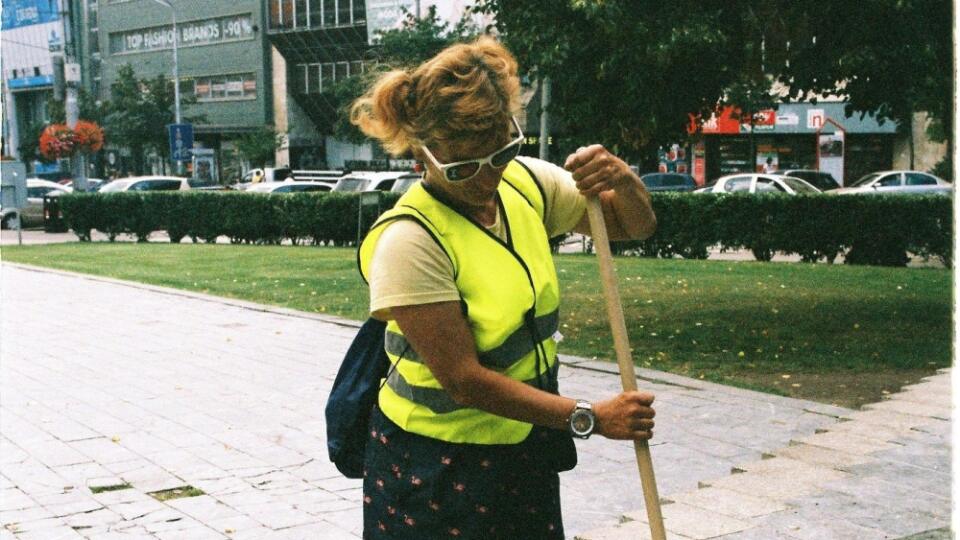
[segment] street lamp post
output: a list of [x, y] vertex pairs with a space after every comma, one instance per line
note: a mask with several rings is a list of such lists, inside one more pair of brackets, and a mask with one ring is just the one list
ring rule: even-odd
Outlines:
[[[181, 124], [181, 113], [179, 84], [178, 67], [178, 40], [176, 13], [171, 0], [153, 0], [156, 2], [169, 8], [172, 16], [173, 44], [172, 48], [173, 60], [173, 65], [172, 69], [174, 86], [175, 108], [175, 124]], [[180, 160], [176, 160], [177, 175], [183, 175], [183, 162]]]

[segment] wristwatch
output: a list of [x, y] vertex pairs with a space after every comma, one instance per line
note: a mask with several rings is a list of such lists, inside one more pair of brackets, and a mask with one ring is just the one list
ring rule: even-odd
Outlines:
[[575, 437], [583, 439], [589, 438], [596, 426], [596, 417], [590, 402], [583, 400], [577, 400], [575, 408], [568, 420], [568, 425], [570, 433]]

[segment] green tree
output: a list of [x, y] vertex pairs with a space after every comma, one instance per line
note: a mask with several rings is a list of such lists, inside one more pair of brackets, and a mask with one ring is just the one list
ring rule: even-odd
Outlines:
[[[166, 158], [169, 157], [168, 137], [166, 127], [175, 121], [173, 82], [162, 74], [150, 79], [138, 79], [131, 65], [127, 64], [118, 69], [117, 78], [111, 85], [111, 99], [104, 121], [107, 138], [115, 145], [127, 147], [131, 153], [134, 171], [138, 174], [143, 174], [145, 152], [152, 151]], [[183, 117], [188, 122], [202, 122], [205, 118], [201, 115]], [[195, 100], [185, 96], [181, 101], [181, 106], [191, 105]]]
[[913, 111], [928, 111], [935, 120], [935, 129], [946, 138], [952, 131], [953, 74], [944, 66], [953, 66], [951, 1], [947, 0], [864, 0], [850, 3], [825, 0], [729, 0], [714, 2], [683, 0], [666, 5], [649, 0], [479, 0], [476, 10], [495, 15], [499, 31], [526, 71], [537, 76], [550, 76], [554, 84], [551, 114], [566, 126], [574, 145], [598, 141], [631, 158], [651, 153], [656, 145], [682, 137], [688, 112], [707, 115], [747, 81], [760, 81], [762, 76], [788, 85], [793, 99], [815, 94], [836, 94], [849, 98], [849, 114], [873, 112], [904, 123]]
[[377, 45], [368, 53], [374, 60], [366, 64], [365, 72], [337, 82], [321, 95], [336, 113], [332, 121], [332, 133], [339, 139], [361, 145], [369, 140], [349, 120], [349, 110], [353, 102], [365, 92], [381, 73], [393, 69], [414, 67], [434, 56], [444, 48], [457, 42], [470, 40], [479, 34], [479, 30], [471, 21], [469, 12], [455, 24], [451, 25], [439, 17], [435, 6], [431, 5], [424, 16], [419, 18], [408, 12], [401, 27], [378, 33]]
[[239, 154], [254, 167], [262, 167], [274, 160], [275, 153], [285, 142], [286, 134], [277, 131], [273, 126], [265, 126], [252, 132], [241, 135], [234, 142]]

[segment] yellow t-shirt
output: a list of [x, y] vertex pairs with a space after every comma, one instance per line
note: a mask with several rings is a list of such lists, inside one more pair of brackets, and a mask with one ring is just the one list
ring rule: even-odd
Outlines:
[[[452, 263], [443, 250], [420, 225], [409, 220], [399, 220], [387, 226], [377, 243], [370, 266], [369, 285], [371, 302], [370, 311], [373, 316], [383, 320], [390, 320], [389, 309], [396, 306], [406, 306], [459, 300]], [[534, 158], [520, 157], [521, 161], [533, 172], [543, 189], [545, 197], [545, 228], [550, 238], [570, 231], [579, 223], [586, 209], [585, 198], [580, 194], [569, 172], [551, 163]], [[487, 229], [502, 239], [507, 239], [501, 218], [498, 213], [495, 223]]]

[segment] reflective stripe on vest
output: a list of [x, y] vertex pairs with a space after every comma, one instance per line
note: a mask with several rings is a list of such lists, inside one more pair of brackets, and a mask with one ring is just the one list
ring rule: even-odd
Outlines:
[[[505, 369], [534, 350], [535, 343], [555, 334], [559, 328], [559, 309], [536, 318], [537, 338], [536, 342], [526, 325], [520, 327], [500, 345], [491, 350], [479, 353], [480, 363], [486, 367], [498, 369]], [[404, 360], [422, 363], [422, 359], [415, 352], [403, 335], [386, 330], [385, 339], [385, 349], [388, 354], [399, 357], [403, 356]]]
[[[397, 395], [428, 407], [437, 414], [444, 414], [466, 408], [457, 403], [443, 388], [430, 388], [410, 385], [396, 370], [392, 370], [387, 376], [386, 383]], [[555, 361], [548, 372], [544, 374], [548, 386], [543, 389], [555, 393], [557, 389], [557, 372], [559, 363]], [[535, 378], [522, 381], [524, 383], [534, 387], [538, 387], [538, 382]]]

